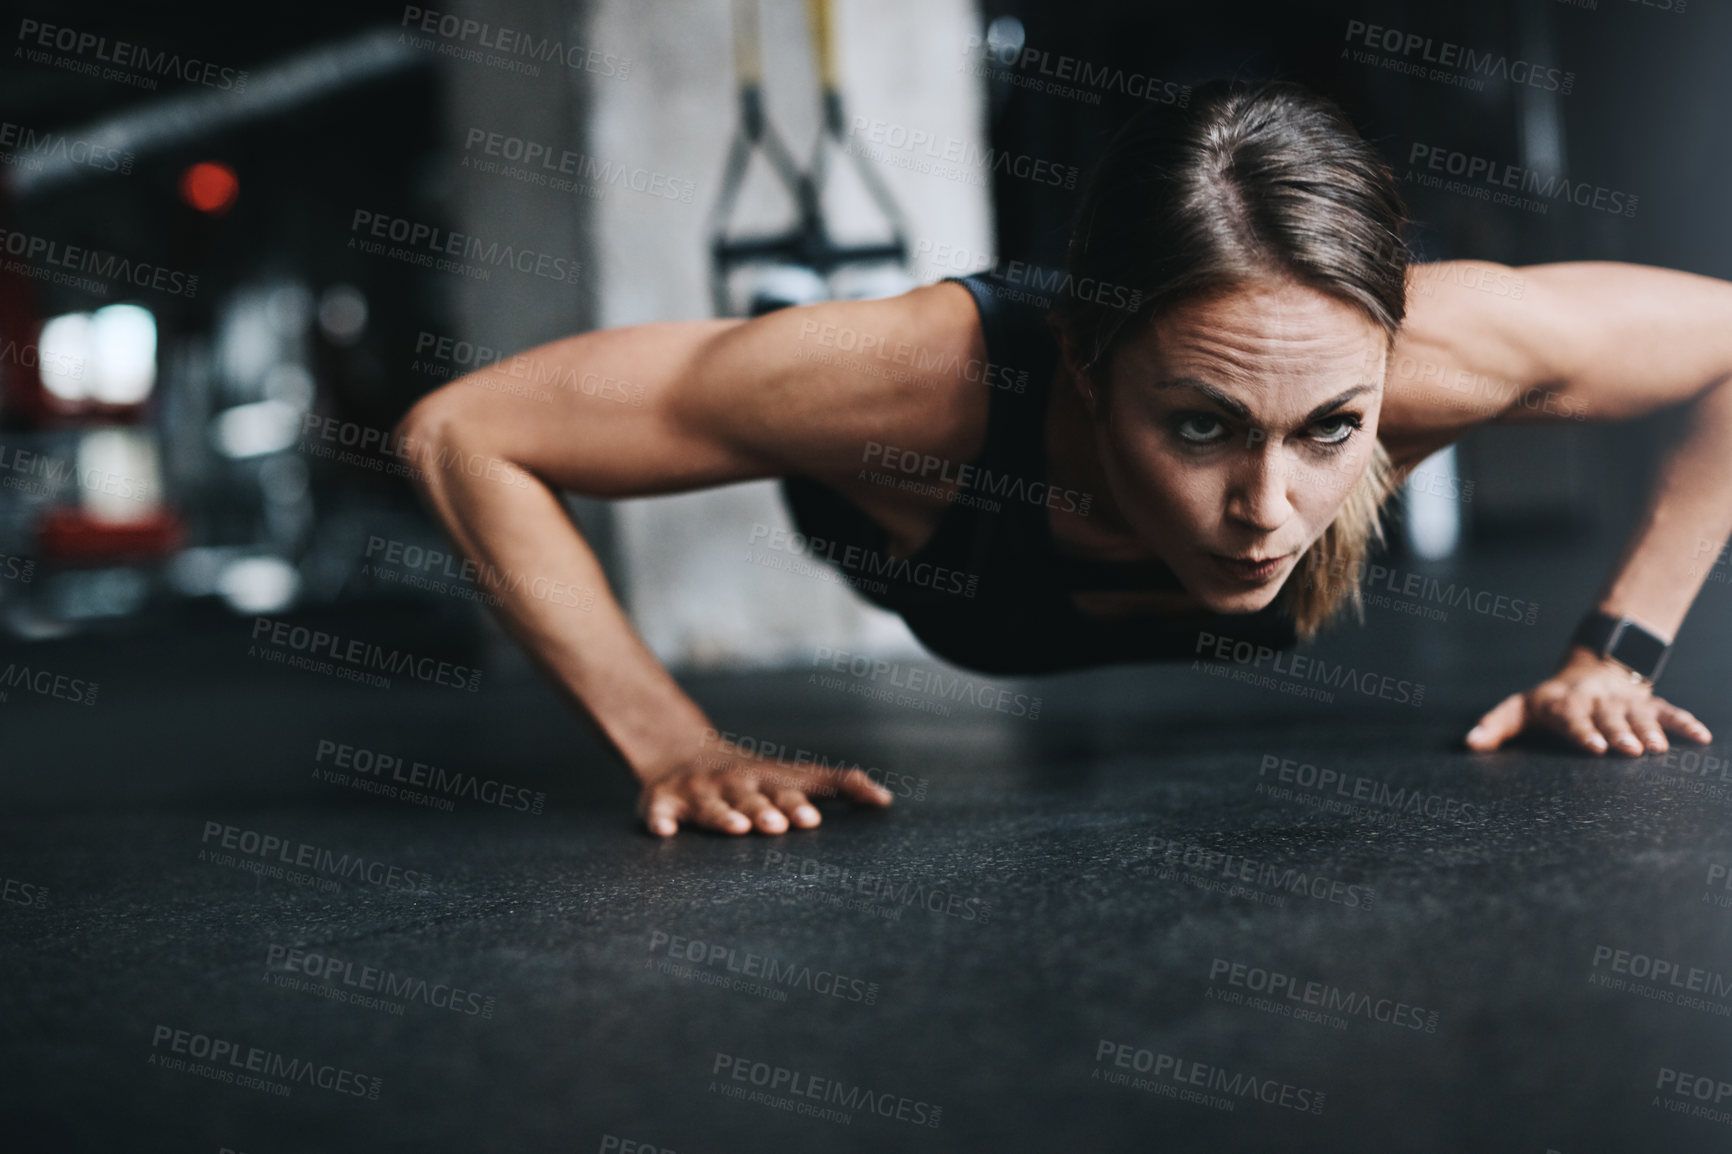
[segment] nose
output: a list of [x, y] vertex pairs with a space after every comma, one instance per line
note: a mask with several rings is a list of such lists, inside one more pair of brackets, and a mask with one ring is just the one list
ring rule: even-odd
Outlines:
[[1270, 534], [1279, 529], [1293, 512], [1288, 498], [1286, 472], [1283, 466], [1283, 455], [1272, 441], [1265, 440], [1246, 447], [1235, 466], [1229, 485], [1226, 514], [1229, 519], [1262, 534]]

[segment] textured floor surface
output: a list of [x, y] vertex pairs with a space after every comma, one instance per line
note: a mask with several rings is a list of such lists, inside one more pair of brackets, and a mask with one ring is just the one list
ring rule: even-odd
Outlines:
[[[1000, 714], [922, 690], [900, 705], [830, 688], [803, 672], [696, 680], [692, 687], [724, 728], [883, 770], [901, 796], [886, 814], [829, 809], [822, 829], [775, 839], [683, 835], [662, 845], [637, 831], [622, 776], [546, 689], [496, 649], [480, 648], [481, 692], [429, 686], [362, 687], [249, 656], [249, 622], [199, 618], [168, 634], [10, 649], [6, 657], [103, 686], [91, 707], [16, 689], [0, 709], [0, 1084], [8, 1149], [232, 1151], [1031, 1151], [1700, 1151], [1732, 1149], [1732, 771], [1723, 739], [1701, 756], [1597, 760], [1539, 741], [1481, 758], [1456, 744], [1478, 710], [1545, 670], [1592, 582], [1531, 567], [1475, 576], [1509, 596], [1559, 586], [1533, 626], [1457, 610], [1447, 623], [1381, 608], [1312, 649], [1323, 661], [1426, 688], [1420, 705], [1340, 692], [1332, 703], [1298, 696], [1304, 675], [1241, 683], [1202, 668], [1137, 669], [1007, 686], [1041, 700], [1038, 719]], [[1710, 587], [1663, 687], [1729, 737], [1726, 594]], [[462, 775], [421, 789], [444, 805], [375, 792], [391, 771], [328, 777], [343, 744]], [[437, 650], [439, 633], [393, 616], [345, 627]]]

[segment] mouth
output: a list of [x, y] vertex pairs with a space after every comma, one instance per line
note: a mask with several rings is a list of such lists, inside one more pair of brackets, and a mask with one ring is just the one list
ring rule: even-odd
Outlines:
[[1215, 554], [1208, 554], [1211, 560], [1219, 571], [1238, 582], [1253, 586], [1266, 584], [1278, 574], [1291, 555], [1285, 554], [1261, 558], [1253, 556], [1243, 557]]

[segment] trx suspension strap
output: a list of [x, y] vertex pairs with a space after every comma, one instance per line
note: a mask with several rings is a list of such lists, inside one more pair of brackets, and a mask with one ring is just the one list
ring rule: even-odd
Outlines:
[[[837, 72], [831, 0], [808, 0], [808, 17], [822, 98], [822, 124], [809, 165], [803, 170], [766, 115], [763, 101], [758, 0], [733, 0], [733, 45], [738, 87], [739, 119], [725, 163], [721, 192], [710, 214], [712, 300], [717, 316], [730, 315], [727, 287], [730, 273], [746, 264], [794, 266], [821, 278], [845, 265], [907, 263], [906, 232], [900, 211], [880, 177], [864, 157], [848, 149]], [[890, 240], [845, 246], [834, 241], [822, 214], [822, 194], [830, 174], [825, 143], [829, 142], [851, 159], [865, 189], [889, 225]], [[727, 229], [754, 149], [761, 150], [773, 173], [788, 190], [797, 208], [798, 220], [784, 232], [731, 238]]]

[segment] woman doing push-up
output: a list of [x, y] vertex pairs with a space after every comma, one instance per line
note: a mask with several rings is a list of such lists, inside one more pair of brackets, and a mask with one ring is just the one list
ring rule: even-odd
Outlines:
[[[1359, 577], [1385, 502], [1416, 464], [1485, 422], [1617, 421], [1687, 405], [1693, 419], [1666, 455], [1636, 532], [1552, 676], [1490, 708], [1465, 737], [1471, 750], [1492, 750], [1523, 731], [1550, 731], [1592, 753], [1664, 751], [1669, 735], [1706, 743], [1706, 726], [1653, 693], [1652, 681], [1702, 582], [1701, 541], [1718, 549], [1732, 530], [1732, 285], [1697, 275], [1620, 263], [1559, 263], [1514, 269], [1484, 262], [1408, 263], [1395, 176], [1332, 104], [1292, 84], [1215, 84], [1197, 89], [1188, 107], [1151, 106], [1119, 132], [1083, 196], [1056, 305], [1039, 311], [994, 277], [962, 277], [880, 300], [819, 303], [753, 318], [652, 324], [567, 337], [525, 354], [563, 369], [631, 382], [643, 404], [562, 389], [550, 404], [497, 389], [498, 365], [438, 389], [408, 412], [401, 435], [424, 450], [499, 458], [526, 484], [428, 469], [419, 484], [458, 546], [481, 566], [606, 589], [598, 561], [560, 504], [555, 490], [619, 499], [778, 477], [794, 520], [869, 598], [900, 614], [924, 644], [948, 662], [989, 673], [1034, 674], [1107, 663], [1192, 659], [1201, 632], [1280, 650], [1310, 637], [1359, 598]], [[611, 597], [576, 613], [519, 585], [502, 592], [501, 619], [612, 744], [641, 783], [641, 812], [653, 834], [671, 836], [684, 823], [738, 835], [818, 825], [817, 797], [886, 805], [891, 795], [864, 775], [768, 761], [715, 740], [716, 728], [645, 647]], [[885, 486], [872, 479], [888, 453], [940, 463], [919, 487]]]

